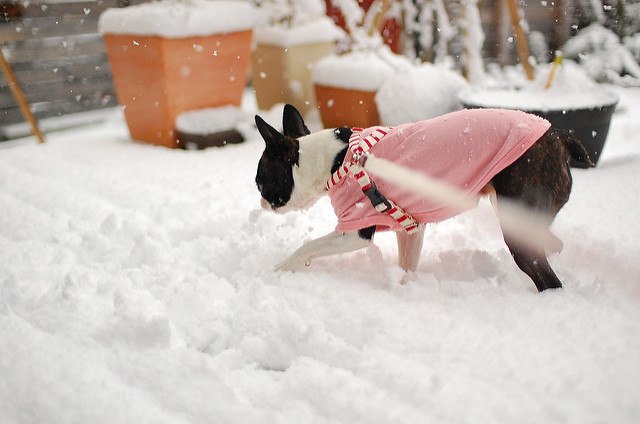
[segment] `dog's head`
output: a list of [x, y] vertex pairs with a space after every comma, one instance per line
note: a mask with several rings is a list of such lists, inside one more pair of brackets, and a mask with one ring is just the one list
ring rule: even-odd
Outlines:
[[294, 197], [295, 179], [294, 175], [299, 165], [299, 145], [298, 138], [311, 133], [306, 126], [301, 115], [295, 107], [287, 104], [284, 109], [283, 120], [283, 135], [257, 115], [255, 117], [256, 125], [266, 144], [265, 149], [259, 161], [255, 182], [262, 197], [262, 207], [280, 212], [285, 212], [292, 209], [299, 209], [305, 206]]

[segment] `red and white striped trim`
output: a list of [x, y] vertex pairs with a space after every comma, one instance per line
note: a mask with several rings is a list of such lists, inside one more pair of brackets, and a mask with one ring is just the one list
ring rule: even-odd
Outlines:
[[[364, 193], [372, 188], [372, 183], [368, 173], [358, 162], [359, 157], [376, 145], [393, 128], [387, 127], [378, 127], [362, 140], [360, 134], [363, 128], [353, 128], [349, 141], [349, 150], [352, 154], [352, 158], [347, 165], [343, 165], [335, 172], [331, 176], [326, 185], [327, 192], [331, 189], [350, 172], [353, 173], [355, 179]], [[385, 198], [388, 203], [392, 206], [386, 210], [378, 210], [382, 213], [386, 213], [402, 226], [407, 233], [412, 234], [418, 230], [419, 225], [413, 217], [389, 199]]]
[[[349, 150], [352, 155], [362, 155], [370, 149], [382, 139], [392, 128], [390, 127], [379, 127], [361, 141], [360, 135], [362, 128], [357, 127], [352, 129], [352, 133], [349, 140]], [[353, 161], [353, 157], [349, 164], [350, 165], [342, 165], [337, 171], [332, 174], [331, 178], [327, 181], [326, 188], [329, 191], [341, 180], [349, 173]]]

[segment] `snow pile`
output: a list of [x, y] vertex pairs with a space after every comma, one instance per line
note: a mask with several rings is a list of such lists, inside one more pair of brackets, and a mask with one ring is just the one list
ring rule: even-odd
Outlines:
[[[617, 35], [596, 22], [580, 31], [577, 35], [568, 40], [562, 49], [565, 56], [579, 60], [590, 77], [597, 81], [606, 81], [640, 85], [640, 65], [626, 46], [621, 43]], [[624, 80], [619, 76], [629, 75]]]
[[235, 1], [213, 0], [175, 0], [171, 1], [154, 1], [125, 8], [114, 8], [106, 10], [99, 18], [99, 31], [103, 33], [144, 35], [151, 36], [161, 36], [169, 38], [183, 38], [195, 36], [205, 36], [213, 34], [240, 31], [253, 28], [257, 18], [256, 10], [248, 3]]
[[536, 80], [532, 82], [527, 82], [517, 89], [511, 88], [472, 87], [460, 93], [460, 99], [463, 104], [486, 107], [508, 108], [529, 111], [545, 111], [584, 108], [591, 109], [613, 104], [618, 101], [618, 94], [609, 87], [593, 82], [581, 67], [569, 60], [564, 60], [562, 65], [558, 67], [550, 89], [544, 89], [553, 65], [543, 65], [536, 68]]
[[300, 45], [333, 42], [345, 37], [344, 31], [335, 25], [333, 21], [327, 17], [323, 17], [312, 21], [288, 28], [281, 26], [272, 26], [255, 28], [255, 41], [261, 44], [274, 45], [282, 47], [291, 47]]
[[472, 84], [480, 84], [484, 78], [484, 65], [482, 55], [482, 50], [485, 38], [482, 27], [478, 0], [466, 0], [464, 7], [462, 31], [465, 35], [462, 39], [463, 49], [463, 60], [469, 82]]
[[632, 53], [636, 61], [640, 62], [640, 32], [628, 37], [625, 37], [624, 41], [625, 45]]
[[332, 19], [326, 16], [326, 5], [324, 0], [301, 0], [293, 2], [289, 0], [256, 0], [256, 4], [260, 7], [260, 24], [255, 31], [255, 39], [258, 43], [286, 47], [310, 44], [334, 42], [345, 37], [345, 32], [334, 23]]
[[458, 99], [458, 94], [468, 86], [467, 82], [458, 74], [444, 66], [428, 64], [422, 64], [395, 75], [384, 82], [378, 90], [375, 98], [382, 125], [397, 125], [408, 122], [414, 122], [435, 117], [450, 112], [461, 109], [461, 105]]
[[253, 2], [259, 9], [259, 15], [260, 19], [259, 26], [279, 26], [291, 28], [308, 24], [320, 19], [326, 18], [326, 4], [324, 0], [299, 0], [295, 1], [287, 0], [253, 0]]
[[274, 273], [270, 268], [305, 241], [333, 230], [336, 220], [327, 198], [307, 212], [280, 215], [262, 211], [253, 179], [264, 144], [256, 134], [246, 143], [201, 151], [174, 150], [132, 143], [120, 115], [105, 124], [50, 134], [45, 146], [23, 141], [3, 145], [0, 162], [0, 423], [389, 423], [481, 422], [486, 423], [636, 423], [640, 412], [640, 254], [638, 209], [640, 184], [640, 90], [627, 89], [612, 123], [608, 146], [597, 169], [575, 171], [572, 198], [556, 219], [552, 230], [565, 241], [563, 253], [549, 258], [566, 288], [538, 295], [531, 281], [518, 270], [505, 247], [490, 203], [482, 200], [478, 208], [427, 229], [421, 265], [401, 286], [393, 234], [377, 234], [375, 248], [315, 261], [300, 273]]
[[318, 85], [365, 91], [375, 91], [390, 77], [410, 69], [411, 63], [406, 57], [394, 54], [384, 45], [374, 50], [368, 49], [358, 50], [342, 55], [328, 56], [316, 62], [312, 72], [313, 82]]

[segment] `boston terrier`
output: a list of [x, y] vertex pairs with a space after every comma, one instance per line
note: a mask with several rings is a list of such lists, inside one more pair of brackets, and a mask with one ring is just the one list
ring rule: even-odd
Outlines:
[[438, 179], [472, 196], [489, 195], [497, 212], [501, 202], [515, 202], [544, 217], [549, 243], [543, 247], [533, 247], [507, 232], [499, 213], [505, 241], [518, 267], [532, 279], [539, 291], [563, 286], [547, 261], [546, 251], [560, 252], [563, 243], [547, 229], [569, 197], [572, 181], [569, 164], [571, 160], [585, 167], [594, 166], [583, 146], [570, 132], [551, 128], [548, 122], [536, 116], [522, 112], [496, 109], [472, 109], [455, 112], [421, 122], [405, 124], [396, 127], [346, 128], [327, 129], [311, 134], [299, 112], [292, 105], [285, 105], [282, 134], [256, 115], [257, 128], [267, 145], [259, 161], [255, 180], [262, 199], [262, 208], [281, 213], [308, 208], [327, 193], [338, 218], [338, 224], [334, 232], [306, 243], [285, 260], [275, 266], [276, 270], [293, 271], [309, 265], [313, 258], [348, 252], [365, 247], [370, 244], [376, 231], [393, 230], [397, 236], [399, 265], [406, 271], [415, 271], [418, 264], [425, 224], [442, 221], [461, 211], [416, 195], [380, 177], [370, 175], [364, 167], [362, 158], [370, 154]]

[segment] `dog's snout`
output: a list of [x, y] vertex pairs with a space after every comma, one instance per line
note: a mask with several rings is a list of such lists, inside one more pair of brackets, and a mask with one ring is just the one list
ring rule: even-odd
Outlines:
[[262, 198], [261, 199], [261, 207], [264, 209], [271, 209], [270, 204], [266, 199]]

